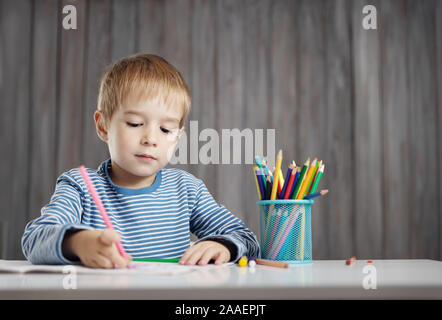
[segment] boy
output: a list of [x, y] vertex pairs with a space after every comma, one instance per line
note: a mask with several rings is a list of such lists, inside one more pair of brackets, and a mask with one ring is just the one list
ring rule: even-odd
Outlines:
[[[218, 264], [238, 260], [242, 255], [259, 256], [259, 245], [254, 234], [236, 217], [223, 206], [217, 204], [201, 180], [180, 169], [165, 168], [184, 129], [184, 122], [190, 108], [190, 93], [180, 73], [164, 59], [155, 55], [139, 54], [121, 60], [110, 66], [101, 79], [97, 110], [94, 115], [97, 134], [108, 146], [111, 158], [101, 163], [97, 171], [87, 170], [116, 230], [106, 229], [98, 210], [89, 194], [77, 168], [64, 173], [57, 179], [56, 189], [49, 203], [42, 208], [40, 216], [27, 224], [22, 240], [23, 253], [32, 263], [65, 264], [81, 261], [86, 266], [100, 268], [126, 267], [133, 258], [181, 258], [179, 263], [190, 265], [204, 265], [212, 261]], [[124, 260], [115, 246], [120, 240], [129, 256]], [[194, 245], [190, 246], [190, 231], [200, 238]]]

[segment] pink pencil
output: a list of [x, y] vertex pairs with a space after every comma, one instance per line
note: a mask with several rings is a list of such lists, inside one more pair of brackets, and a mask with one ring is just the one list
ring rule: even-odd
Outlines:
[[[88, 174], [85, 167], [82, 165], [79, 169], [81, 174], [94, 201], [96, 205], [97, 206], [107, 228], [114, 230], [114, 228], [102, 202], [98, 195]], [[127, 255], [121, 243], [117, 242], [116, 244], [119, 251], [122, 257], [126, 259]]]

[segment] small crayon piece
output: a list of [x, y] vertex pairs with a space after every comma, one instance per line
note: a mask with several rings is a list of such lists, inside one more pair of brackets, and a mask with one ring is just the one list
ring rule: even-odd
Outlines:
[[284, 268], [288, 268], [288, 263], [280, 261], [267, 260], [263, 259], [256, 259], [256, 263], [261, 265], [265, 265], [275, 267]]
[[248, 261], [246, 256], [242, 256], [239, 260], [238, 263], [240, 267], [244, 267], [248, 265], [247, 264]]
[[353, 256], [352, 257], [346, 260], [346, 265], [347, 265], [351, 266], [355, 264], [356, 260], [356, 258], [357, 257]]

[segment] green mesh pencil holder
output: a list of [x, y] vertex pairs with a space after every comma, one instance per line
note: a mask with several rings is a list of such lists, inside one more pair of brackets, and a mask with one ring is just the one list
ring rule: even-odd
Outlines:
[[311, 224], [311, 207], [314, 202], [313, 200], [263, 200], [257, 202], [260, 209], [260, 236], [261, 254], [262, 258], [296, 264], [299, 263], [312, 263], [312, 247]]

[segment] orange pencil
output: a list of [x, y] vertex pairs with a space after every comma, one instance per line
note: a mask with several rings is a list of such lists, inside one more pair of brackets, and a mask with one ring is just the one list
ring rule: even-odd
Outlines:
[[315, 158], [310, 166], [303, 182], [302, 183], [301, 187], [296, 197], [296, 199], [302, 199], [311, 179], [311, 177], [316, 166], [317, 160], [317, 158]]

